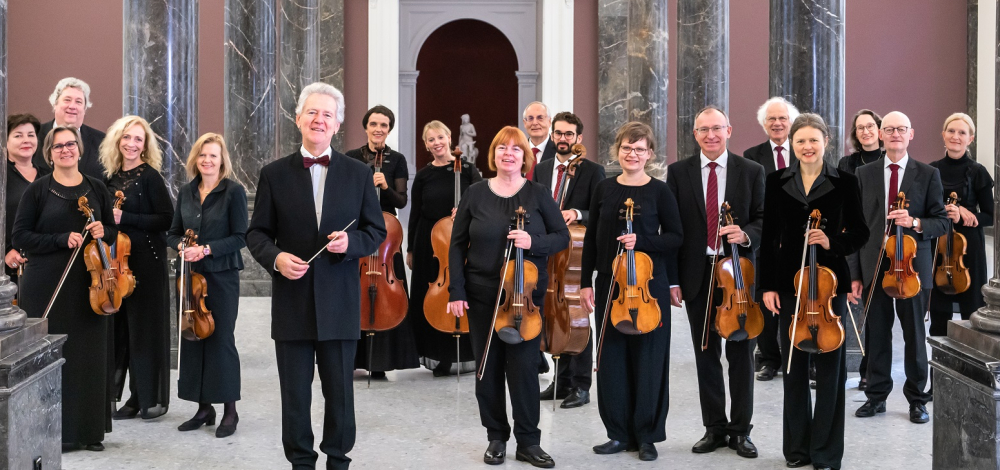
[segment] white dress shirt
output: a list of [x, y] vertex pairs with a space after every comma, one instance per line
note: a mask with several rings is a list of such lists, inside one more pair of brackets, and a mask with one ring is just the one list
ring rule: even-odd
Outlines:
[[[577, 158], [580, 156], [574, 156], [565, 162], [560, 162], [557, 155], [553, 169], [549, 188], [554, 192], [559, 181], [558, 176], [560, 167], [566, 167]], [[564, 194], [569, 183], [568, 174], [564, 170], [564, 182], [563, 187], [559, 189]], [[574, 210], [577, 215], [576, 220], [582, 220], [582, 214], [579, 210], [570, 208], [570, 210]], [[560, 202], [560, 199], [556, 199], [557, 206]]]
[[[718, 185], [717, 198], [716, 200], [719, 206], [725, 201], [725, 194], [729, 151], [726, 149], [714, 162], [718, 164], [715, 170]], [[705, 201], [708, 201], [707, 188], [710, 172], [709, 163], [713, 161], [707, 158], [703, 152], [700, 152], [700, 158], [703, 196]], [[716, 254], [716, 250], [706, 247], [706, 255], [712, 255]], [[720, 245], [720, 255], [722, 250]]]
[[[325, 186], [325, 182], [328, 170], [328, 166], [314, 164], [308, 170], [310, 171], [312, 186], [312, 190], [314, 198], [315, 213], [317, 222], [317, 227], [319, 227], [322, 213], [323, 198]], [[332, 157], [332, 148], [328, 146], [320, 155], [316, 156], [311, 155], [303, 145], [300, 149], [301, 155], [305, 158], [319, 158], [323, 156]]]
[[[888, 166], [894, 163], [887, 157], [884, 160], [884, 191], [886, 207], [882, 208], [888, 210], [888, 203], [890, 199], [889, 193], [891, 170]], [[896, 163], [900, 167], [897, 171], [897, 191], [901, 190], [901, 182], [902, 184], [905, 169], [908, 162], [908, 153], [903, 155], [905, 156]]]
[[[547, 135], [544, 141], [537, 145], [535, 145], [529, 138], [529, 143], [532, 149], [538, 149], [538, 155], [536, 159], [536, 165], [541, 158], [550, 139], [550, 135]], [[534, 152], [533, 150], [530, 151]]]
[[[783, 148], [782, 153], [782, 157], [785, 161], [785, 167], [791, 166], [791, 154], [790, 149], [787, 138], [782, 144], [780, 144]], [[771, 147], [772, 152], [772, 156], [775, 163], [775, 170], [781, 167], [778, 163], [778, 157], [776, 149], [779, 145], [770, 140], [768, 141]]]

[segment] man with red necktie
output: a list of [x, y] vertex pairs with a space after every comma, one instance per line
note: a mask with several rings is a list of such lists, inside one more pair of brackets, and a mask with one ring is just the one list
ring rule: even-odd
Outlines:
[[[545, 104], [539, 101], [536, 101], [529, 104], [522, 113], [523, 123], [531, 148], [536, 160], [536, 165], [554, 157], [556, 152], [556, 146], [550, 138], [549, 133], [551, 120], [548, 108]], [[532, 179], [534, 168], [526, 174], [526, 179]]]

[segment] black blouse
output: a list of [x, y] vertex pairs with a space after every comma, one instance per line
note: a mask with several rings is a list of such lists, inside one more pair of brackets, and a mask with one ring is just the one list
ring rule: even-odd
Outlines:
[[[397, 215], [397, 210], [405, 207], [407, 203], [407, 193], [408, 169], [406, 159], [401, 153], [394, 151], [386, 144], [383, 154], [383, 165], [380, 171], [384, 174], [388, 188], [379, 190], [380, 196], [380, 204], [382, 211]], [[369, 165], [374, 173], [374, 155], [367, 143], [360, 148], [347, 151], [346, 155]]]
[[[407, 252], [412, 252], [416, 242], [417, 228], [421, 220], [432, 225], [442, 218], [449, 216], [454, 205], [454, 163], [438, 167], [429, 162], [425, 167], [417, 172], [412, 187], [412, 204], [409, 219]], [[483, 180], [479, 170], [463, 160], [460, 178], [460, 194], [464, 194], [471, 185]]]
[[879, 148], [872, 151], [864, 150], [842, 157], [838, 165], [838, 168], [852, 174], [856, 174], [857, 168], [866, 164], [871, 163], [881, 158], [883, 154], [883, 149]]
[[186, 229], [192, 229], [198, 236], [197, 244], [202, 246], [209, 245], [212, 253], [193, 265], [193, 269], [198, 272], [219, 272], [231, 269], [243, 269], [244, 265], [240, 251], [246, 244], [245, 236], [248, 228], [248, 209], [246, 192], [242, 185], [228, 178], [223, 179], [206, 197], [202, 204], [198, 189], [201, 179], [200, 175], [179, 190], [176, 210], [174, 212], [172, 224], [167, 235], [167, 244], [172, 247], [177, 247]]
[[[5, 247], [3, 256], [12, 249], [14, 249], [12, 234], [14, 221], [21, 198], [30, 183], [17, 169], [13, 161], [8, 160], [7, 172], [5, 230]], [[36, 171], [35, 181], [52, 172], [50, 168], [46, 166], [37, 166], [32, 164]]]
[[131, 240], [132, 252], [155, 251], [166, 247], [165, 232], [170, 228], [174, 210], [171, 203], [171, 199], [163, 178], [160, 173], [144, 162], [131, 170], [120, 170], [107, 181], [109, 192], [114, 196], [115, 191], [121, 190], [125, 197], [119, 227]]
[[951, 192], [956, 192], [959, 198], [958, 205], [964, 207], [976, 216], [979, 223], [977, 227], [981, 230], [985, 227], [992, 226], [994, 222], [994, 198], [993, 189], [994, 183], [986, 168], [981, 164], [973, 160], [967, 152], [962, 158], [954, 159], [947, 156], [930, 164], [940, 171], [944, 194], [946, 198]]
[[[105, 185], [99, 180], [84, 174], [82, 183], [70, 188], [57, 182], [51, 174], [37, 179], [29, 185], [23, 194], [14, 223], [12, 234], [15, 246], [25, 250], [29, 259], [35, 254], [45, 254], [67, 249], [70, 232], [80, 233], [88, 222], [77, 209], [79, 197], [86, 196], [95, 220], [101, 221], [104, 229], [104, 240], [116, 240], [118, 231], [112, 214], [112, 200]], [[53, 205], [61, 210], [44, 212], [46, 205]], [[93, 239], [88, 237], [85, 242]]]

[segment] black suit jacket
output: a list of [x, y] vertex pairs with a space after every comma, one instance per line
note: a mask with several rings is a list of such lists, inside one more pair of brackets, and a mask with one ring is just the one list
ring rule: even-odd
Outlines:
[[[674, 163], [668, 167], [667, 182], [674, 194], [680, 211], [680, 222], [683, 226], [684, 240], [669, 274], [671, 279], [678, 279], [684, 298], [689, 299], [701, 295], [700, 286], [706, 263], [707, 236], [706, 205], [701, 176], [701, 158], [697, 155]], [[750, 247], [740, 249], [742, 255], [752, 260], [761, 240], [764, 209], [764, 167], [730, 152], [728, 158], [725, 200], [729, 202], [735, 221], [750, 239]]]
[[[329, 165], [324, 188], [321, 222], [317, 225], [310, 172], [303, 165], [303, 157], [297, 152], [269, 164], [261, 170], [247, 242], [251, 254], [272, 276], [272, 339], [277, 340], [357, 340], [360, 336], [360, 281], [357, 260], [374, 252], [386, 236], [384, 221], [372, 182], [370, 167], [334, 150]], [[288, 279], [274, 269], [276, 258], [282, 252], [288, 252], [306, 261], [328, 243], [327, 234], [344, 229], [353, 219], [357, 220], [347, 230], [349, 242], [347, 254], [335, 254], [325, 251], [313, 261], [305, 275], [296, 281]]]
[[[932, 288], [933, 243], [951, 228], [944, 205], [942, 183], [937, 169], [917, 161], [910, 155], [898, 190], [904, 192], [909, 203], [908, 211], [910, 216], [921, 219], [922, 233], [906, 228], [902, 230], [904, 234], [912, 236], [917, 242], [917, 255], [914, 261], [914, 269], [919, 273], [922, 288]], [[886, 226], [887, 204], [885, 197], [885, 157], [858, 168], [857, 172], [862, 198], [863, 213], [870, 232], [868, 240], [859, 252], [848, 258], [852, 280], [860, 280], [869, 285], [881, 260], [878, 256], [881, 249]], [[890, 235], [896, 234], [894, 228]]]
[[544, 149], [540, 154], [540, 157], [537, 159], [536, 164], [549, 160], [554, 159], [556, 152], [556, 148], [554, 143], [550, 135], [548, 140]]
[[[595, 191], [598, 183], [605, 179], [605, 171], [603, 166], [586, 159], [578, 165], [574, 178], [567, 178], [568, 183], [565, 192], [565, 202], [563, 209], [567, 210], [572, 209], [579, 210], [581, 214], [580, 223], [584, 225], [588, 223], [591, 198]], [[552, 158], [539, 164], [532, 175], [532, 181], [539, 183], [551, 190], [552, 175], [557, 159]]]
[[[774, 158], [774, 153], [771, 147], [770, 140], [750, 148], [745, 151], [743, 157], [747, 159], [755, 162], [763, 166], [765, 170], [765, 175], [769, 175], [777, 170]], [[789, 149], [785, 148], [783, 154], [790, 167], [793, 157]]]
[[[83, 150], [79, 164], [79, 170], [83, 173], [94, 178], [105, 181], [104, 168], [100, 162], [99, 153], [99, 148], [101, 143], [105, 137], [105, 133], [84, 124], [80, 129], [81, 136], [82, 140]], [[51, 169], [51, 165], [46, 162], [43, 156], [43, 149], [45, 137], [53, 128], [54, 124], [54, 120], [45, 123], [41, 125], [38, 137], [38, 146], [32, 160], [34, 165]]]

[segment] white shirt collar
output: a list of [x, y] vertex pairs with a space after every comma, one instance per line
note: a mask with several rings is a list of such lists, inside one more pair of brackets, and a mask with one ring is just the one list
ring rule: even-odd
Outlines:
[[[540, 152], [544, 152], [546, 146], [550, 139], [550, 135], [547, 135], [545, 140], [543, 142], [536, 146], [537, 145], [532, 144], [532, 148], [538, 148]], [[529, 143], [531, 143], [530, 139], [529, 138]]]
[[314, 156], [303, 146], [300, 147], [300, 152], [302, 156], [314, 159], [324, 156], [332, 156], [332, 147], [328, 146], [319, 156]]
[[[783, 148], [784, 152], [789, 150], [788, 139], [786, 138], [784, 142], [780, 144]], [[774, 149], [779, 146], [779, 144], [775, 144], [772, 140], [769, 139], [768, 141], [770, 144], [773, 153]]]
[[[902, 159], [894, 163], [899, 165], [900, 169], [905, 169], [907, 165], [908, 161], [908, 153], [906, 153]], [[884, 169], [888, 169], [889, 165], [894, 164], [887, 156], [884, 160]]]
[[[726, 168], [728, 163], [728, 149], [724, 149], [723, 152], [715, 161], [721, 168]], [[713, 160], [709, 160], [707, 156], [701, 151], [700, 154], [701, 168], [705, 168]]]

